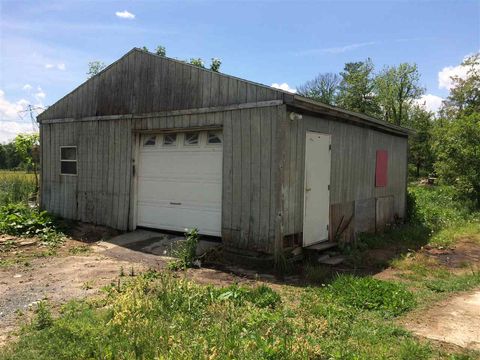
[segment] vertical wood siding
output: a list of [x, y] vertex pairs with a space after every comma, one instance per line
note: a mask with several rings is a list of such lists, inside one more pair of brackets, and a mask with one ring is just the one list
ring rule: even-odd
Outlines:
[[[277, 203], [276, 195], [279, 189], [278, 176], [278, 160], [277, 149], [283, 148], [278, 144], [279, 134], [278, 120], [286, 116], [285, 106], [268, 107], [234, 110], [203, 114], [168, 116], [134, 119], [82, 121], [41, 125], [42, 143], [42, 204], [45, 209], [63, 217], [104, 225], [123, 230], [128, 229], [132, 222], [132, 188], [131, 183], [135, 143], [138, 131], [207, 126], [223, 126], [223, 136], [222, 238], [226, 246], [269, 253], [273, 251], [275, 238], [278, 234]], [[60, 146], [77, 146], [78, 176], [60, 176]]]
[[163, 111], [219, 106], [271, 100], [282, 100], [286, 94], [275, 89], [197, 67], [171, 59], [158, 56], [138, 50], [133, 50], [98, 75], [88, 80], [37, 117], [39, 120], [50, 119], [79, 118], [93, 116], [129, 114], [144, 114]]
[[[405, 216], [405, 202], [407, 147], [407, 138], [388, 134], [371, 129], [353, 125], [332, 119], [304, 115], [302, 120], [288, 122], [288, 134], [285, 146], [288, 152], [284, 179], [285, 195], [284, 234], [288, 235], [302, 232], [303, 220], [303, 196], [305, 140], [305, 131], [316, 131], [332, 135], [330, 200], [330, 204], [345, 204], [354, 201], [390, 196], [394, 199], [394, 213], [401, 217]], [[375, 187], [375, 161], [377, 149], [384, 149], [388, 151], [388, 182], [386, 187]]]

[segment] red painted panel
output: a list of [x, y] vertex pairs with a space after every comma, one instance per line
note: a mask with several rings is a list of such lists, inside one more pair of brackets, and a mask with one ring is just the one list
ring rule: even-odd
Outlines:
[[376, 155], [376, 161], [375, 182], [375, 186], [378, 187], [383, 187], [387, 186], [388, 163], [388, 152], [385, 150], [377, 150]]

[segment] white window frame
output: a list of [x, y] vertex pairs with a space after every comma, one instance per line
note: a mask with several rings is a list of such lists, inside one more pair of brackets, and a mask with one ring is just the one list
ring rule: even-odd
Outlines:
[[[223, 138], [223, 132], [220, 130], [208, 130], [205, 132], [206, 142], [206, 146], [217, 147], [222, 147], [224, 139]], [[209, 141], [208, 134], [210, 133], [215, 133], [218, 138], [220, 139], [220, 143], [210, 143]]]
[[[179, 136], [180, 134], [176, 132], [171, 132], [173, 133], [164, 133], [162, 136], [161, 146], [167, 148], [174, 148], [178, 147], [179, 143]], [[165, 136], [170, 136], [173, 135], [175, 136], [175, 142], [170, 144], [165, 144]]]
[[[186, 147], [199, 147], [201, 144], [201, 131], [189, 131], [191, 132], [186, 132], [184, 133], [183, 142], [183, 146]], [[197, 138], [198, 140], [196, 144], [188, 144], [187, 141], [187, 135], [191, 135], [192, 134], [197, 134], [198, 138]]]
[[[146, 148], [150, 148], [155, 147], [157, 146], [159, 141], [158, 136], [159, 135], [155, 135], [157, 134], [151, 135], [147, 134], [143, 136], [142, 143], [142, 147]], [[153, 136], [155, 139], [155, 143], [153, 144], [146, 144], [146, 141], [150, 140]]]
[[[78, 151], [77, 146], [73, 145], [71, 146], [60, 146], [60, 175], [67, 176], [78, 176]], [[76, 173], [74, 174], [62, 173], [62, 162], [75, 162], [76, 164]], [[74, 148], [75, 150], [75, 160], [72, 160], [62, 159], [62, 149], [65, 148]]]

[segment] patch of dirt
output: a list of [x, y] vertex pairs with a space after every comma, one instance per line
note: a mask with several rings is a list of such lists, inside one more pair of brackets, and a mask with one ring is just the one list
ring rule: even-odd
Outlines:
[[[150, 242], [141, 240], [138, 246], [131, 246], [131, 242], [123, 241], [134, 233], [125, 234], [109, 240], [90, 243], [94, 239], [111, 235], [108, 229], [103, 231], [98, 227], [81, 226], [76, 237], [84, 239], [81, 234], [86, 234], [87, 242], [69, 239], [53, 253], [47, 256], [43, 253], [49, 249], [33, 239], [10, 237], [6, 241], [9, 245], [0, 252], [0, 256], [4, 259], [19, 260], [0, 267], [0, 347], [15, 337], [15, 331], [21, 323], [31, 318], [38, 302], [46, 299], [54, 308], [72, 299], [79, 299], [99, 295], [103, 286], [118, 282], [122, 267], [124, 275], [128, 277], [132, 270], [135, 275], [148, 269], [162, 269], [172, 258], [159, 255], [163, 253], [165, 239], [169, 240], [168, 236], [152, 238]], [[179, 273], [179, 276], [185, 276], [199, 283], [227, 286], [233, 283], [255, 283], [254, 276], [248, 277], [235, 275], [235, 271], [203, 269], [189, 269], [186, 273]], [[22, 245], [21, 242], [29, 242]]]
[[427, 309], [420, 312], [415, 311], [401, 322], [408, 329], [418, 335], [429, 339], [448, 343], [474, 350], [480, 350], [480, 288], [476, 291], [454, 297], [436, 304]]
[[97, 254], [81, 256], [52, 257], [32, 260], [30, 267], [14, 267], [0, 270], [0, 345], [8, 339], [8, 334], [17, 327], [18, 320], [16, 314], [34, 309], [37, 302], [45, 299], [54, 304], [60, 304], [74, 298], [81, 298], [98, 294], [103, 286], [107, 285], [114, 281], [120, 275], [120, 267], [124, 267], [126, 275], [133, 266], [135, 273], [145, 269], [140, 265], [126, 261], [121, 261]]
[[427, 255], [436, 259], [440, 265], [443, 265], [450, 268], [463, 268], [471, 264], [480, 264], [480, 244], [474, 239], [466, 237], [458, 241], [455, 246], [444, 249], [434, 248], [427, 246], [423, 248], [423, 252]]
[[81, 241], [85, 243], [92, 243], [100, 241], [109, 239], [120, 234], [121, 232], [117, 230], [103, 226], [79, 222], [75, 222], [72, 226], [67, 227], [66, 233], [70, 238]]
[[[445, 343], [447, 347], [453, 345], [474, 350], [480, 350], [480, 288], [475, 291], [454, 296], [448, 299], [432, 305], [427, 309], [418, 309], [407, 315], [401, 322], [406, 328], [419, 336], [435, 341]], [[430, 268], [444, 268], [451, 272], [459, 274], [480, 267], [480, 243], [476, 239], [469, 237], [464, 237], [457, 240], [454, 246], [447, 248], [438, 248], [426, 246], [416, 252], [412, 252], [410, 257], [411, 261], [418, 262]], [[401, 270], [390, 267], [374, 275], [377, 279], [402, 281], [401, 274], [408, 274], [410, 270]]]

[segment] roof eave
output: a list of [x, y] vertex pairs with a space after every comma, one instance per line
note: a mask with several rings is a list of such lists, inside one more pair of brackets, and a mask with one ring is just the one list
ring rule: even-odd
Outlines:
[[353, 122], [365, 125], [402, 136], [407, 136], [414, 134], [413, 130], [400, 126], [388, 123], [388, 122], [381, 120], [362, 114], [327, 105], [298, 95], [295, 95], [289, 99], [291, 101], [286, 101], [287, 105], [320, 114], [335, 116]]

